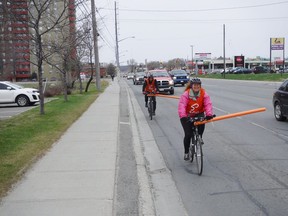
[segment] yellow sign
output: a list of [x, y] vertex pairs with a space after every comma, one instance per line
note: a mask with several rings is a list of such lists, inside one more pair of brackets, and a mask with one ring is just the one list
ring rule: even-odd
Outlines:
[[271, 50], [284, 50], [284, 44], [285, 38], [271, 38]]

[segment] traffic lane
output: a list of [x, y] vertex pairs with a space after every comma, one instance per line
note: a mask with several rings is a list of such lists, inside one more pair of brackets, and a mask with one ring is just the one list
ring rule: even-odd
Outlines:
[[38, 106], [38, 103], [31, 106], [29, 106], [19, 107], [16, 103], [14, 104], [0, 104], [0, 119], [5, 119], [10, 118], [14, 116], [18, 115], [26, 111], [36, 107]]
[[205, 79], [203, 82], [207, 91], [212, 99], [214, 110], [218, 110], [219, 115], [224, 115], [229, 113], [233, 113], [262, 107], [266, 107], [266, 111], [254, 114], [243, 116], [242, 118], [255, 124], [261, 125], [265, 126], [265, 129], [273, 133], [283, 135], [287, 135], [287, 126], [288, 120], [281, 122], [277, 121], [274, 116], [274, 108], [272, 103], [272, 99], [274, 91], [279, 87], [280, 83], [278, 82], [243, 82], [228, 80], [213, 80]]
[[[287, 171], [286, 173], [288, 149], [286, 144], [288, 139], [266, 129], [271, 121], [262, 119], [269, 119], [270, 113], [253, 114], [254, 118], [252, 122], [247, 115], [247, 117], [236, 118], [207, 124], [204, 136], [205, 145], [203, 146], [204, 152], [204, 167], [203, 176], [198, 177], [195, 165], [188, 162], [183, 161], [183, 131], [181, 127], [177, 113], [177, 100], [161, 98], [157, 98], [157, 109], [155, 118], [151, 121], [148, 121], [160, 150], [162, 153], [168, 167], [171, 171], [183, 200], [185, 207], [191, 214], [200, 215], [251, 215], [255, 214], [272, 215], [285, 215], [284, 212], [287, 212]], [[242, 100], [239, 105], [236, 100], [231, 108], [235, 109], [239, 106], [243, 106]], [[139, 104], [143, 104], [143, 99], [135, 88], [135, 95], [139, 95]], [[222, 109], [215, 109], [217, 116], [222, 115]], [[224, 108], [226, 103], [231, 103], [230, 99], [226, 100], [222, 99]], [[224, 96], [229, 94], [229, 89], [226, 89]], [[249, 102], [246, 108], [245, 105], [242, 109], [249, 109]], [[183, 88], [179, 88], [179, 93], [183, 92]], [[147, 111], [143, 105], [143, 113]], [[263, 125], [258, 125], [259, 121]]]

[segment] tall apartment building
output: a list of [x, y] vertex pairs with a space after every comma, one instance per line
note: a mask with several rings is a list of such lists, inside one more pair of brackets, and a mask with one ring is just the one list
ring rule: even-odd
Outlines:
[[[29, 46], [28, 9], [27, 0], [1, 0], [0, 3], [0, 79], [7, 80], [16, 80], [27, 79], [31, 76], [30, 73], [30, 53]], [[15, 19], [16, 16], [19, 19]]]
[[[30, 53], [34, 47], [31, 40], [31, 34], [33, 34], [33, 30], [29, 29], [29, 18], [31, 22], [31, 18], [28, 13], [33, 14], [33, 5], [28, 5], [30, 1], [24, 0], [0, 0], [0, 80], [9, 80], [18, 81], [31, 79], [32, 73], [37, 73], [37, 66], [31, 63], [31, 61], [35, 62], [35, 56]], [[76, 15], [75, 8], [75, 0], [69, 0], [69, 6], [67, 9], [67, 22], [69, 22], [69, 29], [68, 34], [75, 35], [75, 19]], [[50, 0], [50, 7], [46, 10], [50, 13], [54, 14], [61, 13], [63, 9], [63, 1], [55, 0]], [[44, 62], [42, 67], [43, 73], [43, 77], [48, 79], [57, 76], [57, 71], [54, 70], [53, 67]], [[55, 37], [55, 31], [48, 32], [42, 39], [44, 43]], [[76, 48], [71, 50], [71, 58], [75, 59], [76, 53]], [[49, 23], [47, 24], [48, 19], [39, 22], [49, 26]]]

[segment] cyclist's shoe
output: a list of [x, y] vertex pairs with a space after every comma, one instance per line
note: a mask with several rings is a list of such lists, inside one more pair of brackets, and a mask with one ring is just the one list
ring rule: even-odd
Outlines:
[[187, 161], [189, 160], [189, 154], [187, 153], [188, 154], [184, 154], [184, 160]]
[[200, 140], [201, 145], [204, 145], [204, 142], [202, 138]]
[[146, 109], [148, 106], [147, 101], [145, 104]]

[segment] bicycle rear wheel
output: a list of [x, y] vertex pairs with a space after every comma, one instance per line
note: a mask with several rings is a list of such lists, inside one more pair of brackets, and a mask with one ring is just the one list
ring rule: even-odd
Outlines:
[[202, 176], [203, 166], [203, 156], [202, 147], [201, 138], [199, 137], [196, 138], [195, 151], [195, 155], [197, 167], [199, 177], [201, 174]]

